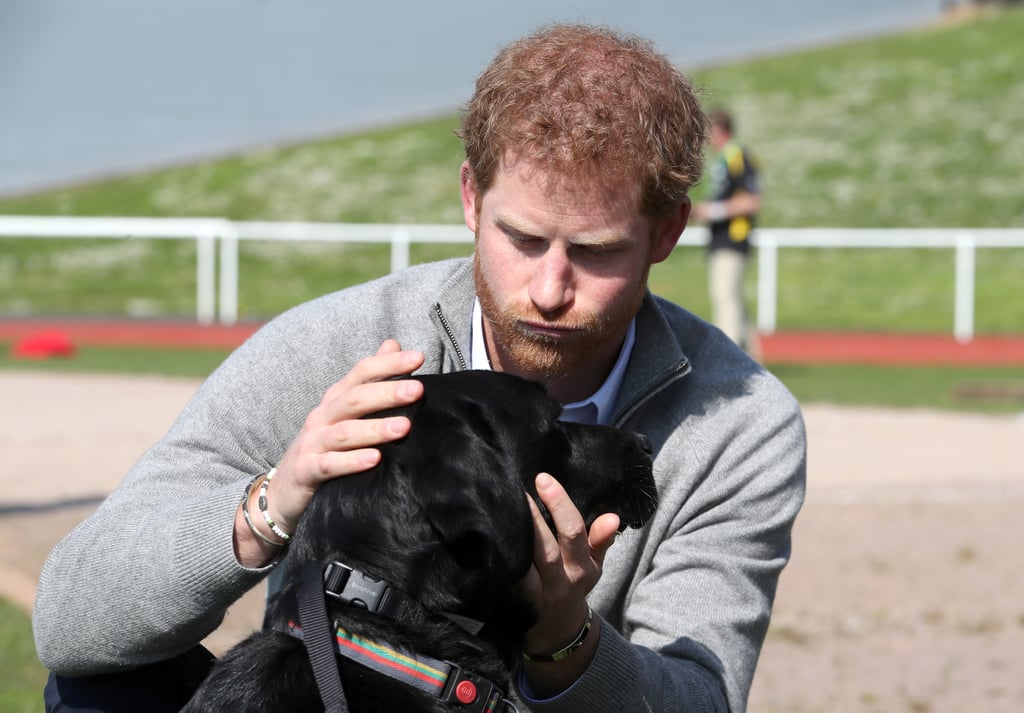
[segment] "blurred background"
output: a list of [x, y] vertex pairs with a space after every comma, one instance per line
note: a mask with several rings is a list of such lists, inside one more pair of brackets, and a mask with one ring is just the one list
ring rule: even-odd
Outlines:
[[[227, 229], [243, 243], [196, 241], [224, 226], [0, 222], [0, 317], [100, 316], [258, 323], [305, 299], [390, 270], [395, 258], [387, 245], [315, 241], [312, 229], [266, 225], [266, 221], [455, 226], [461, 223], [455, 176], [462, 152], [452, 130], [477, 73], [501, 44], [547, 21], [609, 23], [652, 38], [694, 79], [708, 105], [727, 107], [736, 117], [738, 137], [759, 160], [766, 197], [759, 224], [782, 246], [783, 256], [750, 269], [747, 298], [763, 332], [826, 331], [918, 332], [958, 337], [1016, 334], [1024, 322], [1022, 282], [1021, 238], [1001, 231], [1024, 228], [1018, 169], [1024, 146], [1019, 10], [992, 2], [780, 0], [772, 3], [614, 2], [489, 4], [451, 3], [430, 10], [414, 5], [226, 1], [212, 8], [193, 0], [142, 7], [114, 0], [33, 3], [2, 0], [0, 9], [0, 215], [165, 218], [208, 217], [265, 224]], [[703, 315], [708, 313], [702, 250], [681, 250], [654, 273], [654, 289]], [[787, 231], [809, 229], [921, 229], [907, 240], [858, 232], [845, 240]], [[466, 253], [470, 246], [413, 241], [409, 262]], [[683, 243], [702, 244], [701, 226], [692, 226]], [[901, 249], [863, 250], [878, 238]], [[812, 250], [793, 248], [801, 240], [812, 240]]]
[[[652, 39], [698, 85], [706, 104], [731, 109], [739, 138], [759, 160], [765, 194], [745, 295], [760, 330], [761, 357], [804, 405], [810, 437], [809, 493], [751, 697], [750, 712], [1024, 710], [1024, 573], [1013, 534], [1024, 491], [1024, 190], [1024, 10], [1021, 3], [960, 0], [580, 1], [381, 3], [263, 0], [134, 4], [118, 0], [0, 0], [0, 453], [0, 535], [20, 544], [0, 557], [0, 711], [38, 711], [40, 677], [26, 618], [42, 559], [60, 536], [91, 511], [143, 448], [159, 436], [201, 379], [262, 322], [306, 299], [384, 274], [396, 265], [470, 253], [458, 201], [457, 113], [478, 73], [501, 45], [549, 21], [610, 24]], [[693, 225], [671, 258], [651, 271], [652, 290], [708, 317], [703, 231]], [[258, 596], [226, 623], [222, 646], [259, 622]]]

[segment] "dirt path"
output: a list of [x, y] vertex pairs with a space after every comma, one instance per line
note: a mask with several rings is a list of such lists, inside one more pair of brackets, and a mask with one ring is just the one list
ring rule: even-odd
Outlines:
[[[1014, 713], [1024, 710], [1024, 582], [1018, 514], [1024, 504], [1024, 418], [810, 406], [805, 409], [810, 441], [808, 502], [797, 524], [793, 559], [781, 582], [774, 618], [751, 696], [750, 713], [810, 713], [820, 711], [937, 713], [968, 710]], [[8, 545], [0, 555], [0, 594], [29, 608], [40, 568], [52, 545], [95, 507], [96, 499], [111, 490], [141, 451], [160, 437], [197, 386], [196, 380], [142, 377], [0, 373], [0, 536]], [[218, 652], [258, 625], [261, 593], [256, 590], [234, 607], [224, 625], [207, 643]]]

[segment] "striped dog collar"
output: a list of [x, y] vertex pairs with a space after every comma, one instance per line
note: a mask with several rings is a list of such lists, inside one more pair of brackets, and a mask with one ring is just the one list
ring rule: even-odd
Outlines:
[[[468, 713], [518, 713], [515, 705], [505, 697], [501, 689], [492, 682], [451, 662], [436, 659], [412, 652], [401, 651], [384, 642], [370, 640], [354, 634], [335, 624], [333, 642], [336, 653], [375, 671], [425, 692], [460, 711]], [[286, 633], [303, 640], [302, 627], [290, 621]]]

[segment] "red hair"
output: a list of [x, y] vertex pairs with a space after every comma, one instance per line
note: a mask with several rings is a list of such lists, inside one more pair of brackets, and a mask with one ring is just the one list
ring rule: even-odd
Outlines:
[[505, 46], [476, 80], [476, 90], [464, 108], [458, 136], [462, 139], [472, 176], [481, 197], [491, 185], [502, 161], [523, 158], [549, 175], [572, 181], [623, 182], [635, 187], [641, 213], [659, 217], [680, 203], [701, 174], [706, 133], [705, 117], [691, 82], [646, 40], [604, 28], [580, 25], [554, 25]]

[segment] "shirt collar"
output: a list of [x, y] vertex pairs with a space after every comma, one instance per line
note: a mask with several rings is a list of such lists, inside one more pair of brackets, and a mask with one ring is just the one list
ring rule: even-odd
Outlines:
[[[613, 408], [635, 343], [636, 327], [636, 317], [630, 322], [624, 342], [617, 359], [604, 383], [590, 396], [582, 400], [563, 405], [561, 420], [581, 423], [606, 425], [610, 423]], [[472, 369], [492, 370], [486, 349], [483, 333], [482, 311], [479, 300], [475, 299], [471, 324], [471, 344], [470, 363]]]

